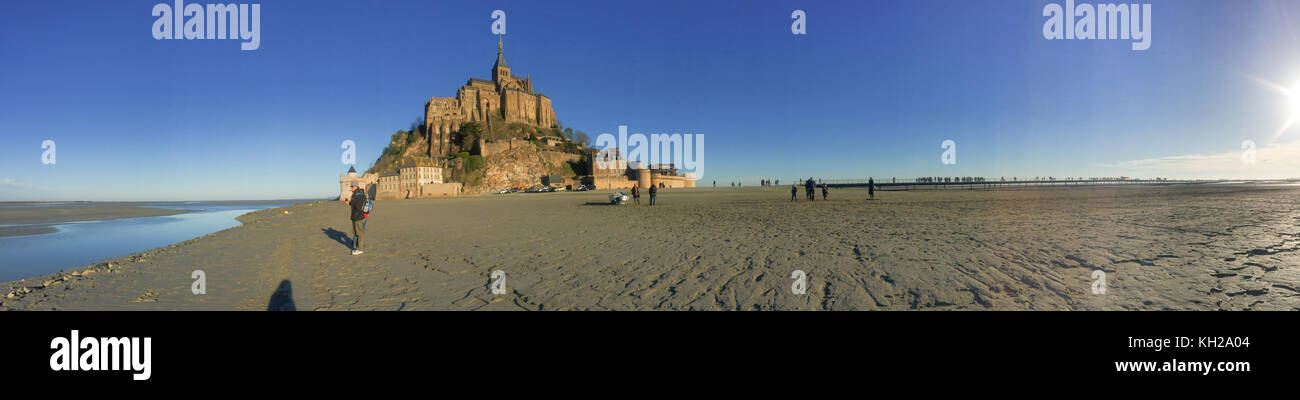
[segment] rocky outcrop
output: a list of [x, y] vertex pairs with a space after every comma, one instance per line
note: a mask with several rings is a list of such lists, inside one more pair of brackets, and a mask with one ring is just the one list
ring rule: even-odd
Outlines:
[[[466, 191], [483, 192], [494, 191], [514, 187], [527, 187], [541, 184], [541, 176], [555, 174], [568, 175], [573, 175], [564, 171], [564, 163], [578, 160], [580, 156], [575, 154], [539, 150], [536, 146], [529, 146], [520, 146], [485, 157], [486, 165], [480, 185], [474, 188], [467, 188]], [[565, 176], [566, 179], [573, 176]]]

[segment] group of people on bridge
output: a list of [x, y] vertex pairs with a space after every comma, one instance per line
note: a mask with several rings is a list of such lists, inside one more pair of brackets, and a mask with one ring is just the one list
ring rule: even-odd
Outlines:
[[[819, 186], [824, 201], [828, 199], [829, 189], [826, 183], [817, 184], [815, 179], [810, 176], [804, 183], [806, 199], [809, 201], [815, 201], [816, 198], [815, 191]], [[876, 187], [874, 182], [874, 178], [869, 178], [868, 185], [868, 194], [870, 200], [874, 200], [874, 194]], [[791, 189], [791, 202], [797, 201], [798, 188], [798, 184], [792, 184]]]

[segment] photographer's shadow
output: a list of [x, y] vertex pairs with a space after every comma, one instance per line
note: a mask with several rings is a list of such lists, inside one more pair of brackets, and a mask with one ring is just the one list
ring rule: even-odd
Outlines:
[[282, 280], [275, 292], [272, 294], [268, 303], [267, 311], [296, 311], [296, 307], [292, 295], [292, 287], [289, 280]]

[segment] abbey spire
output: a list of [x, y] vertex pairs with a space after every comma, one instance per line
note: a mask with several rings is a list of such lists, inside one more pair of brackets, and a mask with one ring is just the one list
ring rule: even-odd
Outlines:
[[500, 84], [507, 81], [511, 77], [509, 68], [504, 58], [503, 47], [503, 39], [499, 34], [498, 49], [498, 56], [493, 68], [493, 74], [492, 74], [494, 82]]
[[430, 144], [428, 155], [432, 157], [446, 157], [456, 151], [468, 151], [468, 149], [456, 149], [451, 134], [458, 131], [463, 124], [473, 122], [485, 126], [500, 123], [508, 124], [521, 123], [546, 129], [556, 126], [555, 112], [548, 97], [535, 91], [530, 76], [513, 76], [504, 56], [503, 36], [498, 37], [498, 56], [493, 66], [490, 80], [471, 78], [457, 90], [454, 97], [431, 97], [425, 104], [425, 125]]

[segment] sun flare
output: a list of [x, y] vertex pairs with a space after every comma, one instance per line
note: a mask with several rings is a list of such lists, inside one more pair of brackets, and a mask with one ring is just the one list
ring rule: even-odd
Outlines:
[[1280, 138], [1293, 127], [1300, 123], [1300, 84], [1289, 87], [1270, 81], [1252, 76], [1247, 76], [1252, 80], [1286, 97], [1286, 101], [1289, 102], [1288, 106], [1289, 114], [1287, 118], [1269, 138], [1270, 141], [1274, 141]]

